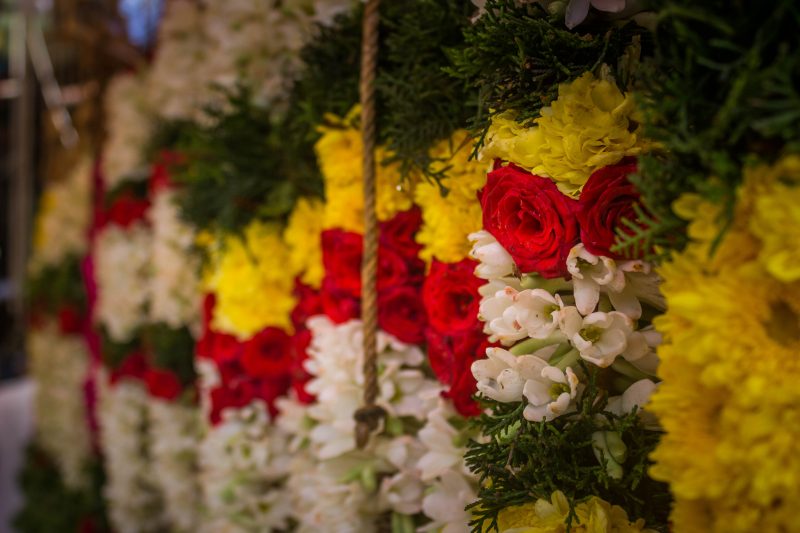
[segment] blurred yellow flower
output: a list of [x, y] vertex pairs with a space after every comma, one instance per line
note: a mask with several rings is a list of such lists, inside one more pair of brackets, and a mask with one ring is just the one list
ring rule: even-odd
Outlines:
[[296, 204], [289, 218], [287, 226], [284, 231], [284, 239], [289, 248], [290, 269], [294, 277], [300, 276], [300, 280], [305, 284], [315, 288], [319, 288], [324, 274], [324, 269], [322, 261], [321, 236], [324, 206], [321, 200], [314, 198], [300, 198]]
[[[316, 142], [315, 149], [319, 167], [323, 177], [325, 190], [324, 229], [336, 228], [363, 233], [363, 144], [357, 124], [360, 109], [357, 105], [344, 119], [330, 115], [326, 117], [326, 125], [320, 126], [321, 138]], [[392, 155], [379, 146], [375, 152], [376, 168], [377, 218], [382, 221], [392, 218], [396, 213], [410, 209], [412, 205], [414, 183], [403, 185], [398, 163], [382, 164]]]
[[719, 208], [695, 197], [687, 197], [676, 203], [677, 213], [691, 218], [689, 233], [694, 240], [660, 269], [669, 311], [654, 321], [665, 340], [658, 350], [661, 361], [659, 376], [664, 380], [650, 402], [666, 433], [652, 456], [655, 462], [651, 470], [653, 477], [670, 483], [675, 500], [672, 518], [676, 531], [740, 532], [757, 531], [792, 531], [800, 529], [800, 516], [794, 511], [800, 503], [800, 360], [800, 285], [789, 268], [784, 268], [773, 258], [781, 251], [777, 243], [791, 243], [796, 237], [797, 222], [787, 217], [800, 185], [797, 158], [787, 158], [774, 165], [747, 168], [732, 222], [712, 254], [712, 244], [720, 231]]
[[472, 143], [466, 131], [461, 130], [454, 133], [450, 139], [443, 140], [431, 150], [431, 155], [437, 160], [430, 169], [435, 172], [446, 169], [440, 184], [448, 190], [447, 195], [443, 196], [440, 188], [435, 182], [421, 181], [415, 188], [415, 200], [422, 210], [423, 224], [416, 236], [416, 241], [424, 246], [419, 256], [428, 262], [434, 259], [444, 262], [457, 262], [467, 257], [471, 247], [467, 237], [470, 233], [480, 230], [482, 226], [482, 210], [476, 193], [486, 184], [486, 164], [469, 159], [472, 149]]
[[243, 237], [231, 235], [225, 238], [216, 263], [211, 284], [217, 297], [217, 303], [214, 310], [213, 327], [218, 331], [235, 335], [241, 340], [247, 340], [264, 328], [270, 326], [291, 330], [290, 314], [296, 303], [293, 296], [294, 280], [289, 267], [291, 259], [289, 249], [282, 239], [279, 225], [253, 221], [245, 229]]

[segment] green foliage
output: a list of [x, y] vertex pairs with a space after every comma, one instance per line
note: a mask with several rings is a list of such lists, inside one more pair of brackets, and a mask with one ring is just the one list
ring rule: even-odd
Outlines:
[[800, 136], [800, 7], [794, 0], [707, 0], [689, 3], [679, 0], [659, 0], [654, 6], [658, 12], [656, 57], [643, 72], [645, 96], [642, 103], [646, 111], [647, 135], [662, 144], [665, 150], [642, 158], [641, 173], [636, 182], [656, 223], [641, 236], [621, 241], [622, 249], [646, 241], [669, 248], [680, 248], [685, 241], [683, 223], [671, 210], [671, 203], [684, 192], [696, 192], [725, 206], [721, 228], [726, 226], [732, 214], [736, 188], [742, 179], [742, 167], [753, 154], [769, 161], [780, 155], [787, 143], [796, 143]]
[[25, 496], [25, 506], [15, 517], [13, 523], [15, 529], [21, 533], [40, 533], [71, 532], [87, 530], [99, 533], [110, 531], [101, 490], [104, 482], [104, 473], [99, 460], [95, 459], [86, 468], [87, 487], [79, 491], [72, 490], [64, 486], [58, 471], [46, 454], [32, 444], [27, 451], [26, 463], [19, 480]]
[[[587, 385], [574, 411], [549, 422], [531, 422], [523, 418], [524, 402], [502, 403], [480, 397], [483, 407], [491, 409], [492, 415], [483, 414], [474, 421], [477, 431], [488, 437], [487, 442], [470, 441], [465, 459], [471, 471], [479, 476], [480, 487], [477, 501], [468, 507], [474, 518], [471, 524], [474, 532], [497, 530], [497, 515], [503, 508], [532, 502], [539, 498], [549, 499], [554, 491], [561, 490], [570, 502], [571, 508], [591, 496], [597, 496], [625, 509], [631, 519], [644, 518], [649, 528], [666, 532], [670, 501], [668, 486], [648, 478], [649, 455], [659, 440], [660, 432], [645, 429], [639, 415], [635, 412], [621, 417], [604, 411], [608, 397], [599, 383], [608, 378], [607, 371], [581, 362], [582, 371], [588, 376]], [[627, 447], [628, 455], [623, 465], [624, 473], [621, 479], [612, 479], [594, 455], [591, 434], [600, 430], [618, 431]]]
[[56, 266], [46, 266], [28, 280], [27, 285], [27, 296], [28, 300], [34, 308], [40, 308], [50, 313], [55, 313], [64, 306], [74, 307], [81, 310], [86, 308], [86, 298], [80, 266], [80, 260], [76, 257], [69, 257]]
[[111, 189], [105, 192], [103, 203], [107, 209], [119, 198], [125, 196], [129, 196], [138, 200], [145, 200], [148, 196], [148, 189], [149, 183], [147, 179], [124, 180]]
[[457, 129], [465, 127], [470, 117], [476, 113], [477, 92], [461, 81], [447, 74], [445, 68], [451, 64], [446, 50], [463, 45], [463, 32], [471, 26], [471, 17], [476, 11], [470, 0], [410, 0], [387, 3], [381, 30], [385, 33], [384, 48], [385, 59], [377, 77], [377, 91], [383, 113], [378, 116], [379, 137], [400, 164], [404, 176], [416, 170], [436, 179], [430, 169], [431, 161], [429, 150], [434, 143], [447, 138]]
[[[464, 83], [446, 74], [444, 70], [450, 64], [446, 50], [464, 42], [462, 33], [470, 24], [470, 17], [476, 9], [469, 0], [396, 0], [381, 4], [381, 16], [379, 62], [376, 83], [378, 139], [394, 154], [392, 160], [400, 163], [403, 176], [417, 170], [430, 175], [428, 150], [436, 142], [449, 136], [455, 129], [465, 126], [468, 118], [475, 113], [475, 100]], [[326, 121], [325, 114], [343, 116], [360, 100], [358, 91], [363, 7], [359, 7], [351, 12], [340, 16], [331, 28], [321, 28], [320, 33], [301, 53], [306, 68], [294, 86], [288, 119], [292, 122], [292, 131], [312, 143], [318, 139], [317, 127]]]
[[118, 369], [128, 357], [140, 349], [139, 336], [138, 334], [133, 335], [131, 340], [127, 342], [117, 342], [111, 339], [104, 327], [100, 329], [101, 344], [101, 352], [103, 360], [106, 366], [112, 370]]
[[184, 185], [178, 200], [182, 215], [188, 222], [201, 229], [216, 228], [230, 232], [239, 231], [254, 218], [282, 220], [289, 214], [298, 196], [321, 194], [321, 183], [317, 174], [308, 171], [308, 165], [296, 158], [303, 149], [290, 145], [296, 140], [285, 134], [285, 129], [271, 122], [268, 110], [253, 103], [246, 89], [240, 88], [227, 94], [228, 100], [223, 106], [209, 108], [210, 125], [187, 128], [176, 145], [176, 150], [187, 156], [187, 162], [173, 169], [175, 181]]
[[156, 367], [169, 370], [177, 375], [182, 385], [186, 386], [194, 383], [196, 375], [193, 364], [195, 341], [187, 327], [175, 329], [163, 323], [149, 325], [143, 332], [144, 343], [152, 357], [151, 364]]
[[513, 109], [521, 123], [529, 123], [538, 116], [540, 109], [557, 97], [558, 84], [571, 81], [587, 71], [593, 71], [606, 63], [623, 87], [634, 84], [630, 67], [630, 58], [625, 52], [632, 44], [640, 42], [646, 53], [649, 49], [649, 38], [645, 29], [632, 22], [610, 24], [601, 20], [594, 25], [587, 23], [579, 27], [580, 32], [567, 30], [563, 22], [563, 15], [551, 15], [538, 3], [521, 4], [513, 0], [487, 0], [486, 5], [487, 12], [476, 23], [464, 30], [465, 46], [449, 51], [454, 66], [447, 71], [479, 92], [478, 114], [472, 119], [472, 127], [482, 140], [492, 116]]

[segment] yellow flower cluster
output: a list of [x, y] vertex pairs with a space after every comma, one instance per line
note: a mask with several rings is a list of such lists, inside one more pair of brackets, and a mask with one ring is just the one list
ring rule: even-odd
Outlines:
[[[533, 503], [507, 508], [500, 512], [498, 518], [498, 528], [501, 533], [566, 533], [567, 529], [566, 523], [569, 512], [568, 500], [562, 492], [557, 491], [552, 494], [550, 501], [540, 499]], [[576, 516], [572, 523], [570, 531], [577, 533], [656, 533], [652, 530], [645, 529], [644, 521], [640, 519], [631, 523], [626, 513], [621, 507], [613, 505], [597, 497], [591, 497], [586, 501], [577, 505], [575, 510]]]
[[[357, 126], [360, 109], [357, 105], [344, 119], [333, 116], [326, 117], [327, 125], [319, 127], [322, 135], [315, 145], [315, 151], [324, 182], [326, 203], [325, 201], [323, 229], [336, 228], [363, 233], [363, 169], [362, 165], [363, 147], [360, 131]], [[402, 187], [398, 164], [382, 164], [390, 155], [384, 148], [378, 148], [375, 155], [376, 165], [377, 218], [382, 221], [390, 219], [397, 213], [412, 208], [413, 186]]]
[[437, 260], [450, 263], [457, 262], [467, 257], [471, 247], [467, 237], [470, 233], [480, 230], [482, 226], [482, 210], [476, 193], [486, 184], [486, 164], [470, 159], [473, 144], [466, 131], [454, 132], [452, 137], [441, 142], [432, 149], [431, 154], [436, 161], [430, 169], [435, 172], [446, 169], [441, 183], [449, 192], [443, 197], [439, 185], [426, 181], [420, 182], [415, 188], [415, 200], [422, 210], [423, 225], [415, 238], [423, 246], [419, 256], [426, 261]]
[[289, 263], [293, 276], [300, 276], [300, 280], [305, 284], [314, 288], [319, 288], [324, 274], [322, 259], [321, 237], [324, 207], [320, 200], [311, 198], [300, 198], [296, 204], [289, 218], [283, 236], [285, 241], [289, 248]]
[[219, 252], [210, 284], [217, 298], [212, 325], [218, 331], [232, 334], [245, 341], [267, 326], [291, 329], [290, 314], [296, 303], [293, 296], [294, 280], [288, 268], [291, 260], [289, 250], [282, 239], [279, 226], [256, 221], [249, 224], [245, 230], [243, 238], [238, 236], [227, 236]]
[[495, 117], [487, 134], [486, 145], [482, 152], [482, 158], [500, 158], [515, 163], [539, 175], [552, 178], [564, 194], [578, 195], [591, 173], [600, 168], [619, 162], [623, 157], [638, 155], [649, 147], [649, 143], [642, 137], [633, 98], [630, 94], [623, 94], [613, 81], [596, 78], [588, 71], [572, 82], [560, 85], [558, 98], [548, 107], [543, 108], [533, 127], [525, 128], [516, 122], [513, 113], [505, 113]]
[[733, 222], [712, 254], [712, 245], [720, 229], [716, 217], [721, 209], [689, 195], [675, 205], [676, 212], [691, 219], [690, 234], [694, 242], [660, 268], [669, 311], [654, 322], [666, 339], [657, 352], [662, 360], [658, 375], [664, 380], [650, 404], [667, 432], [653, 455], [652, 477], [669, 482], [676, 499], [672, 517], [676, 531], [701, 532], [800, 531], [800, 422], [800, 283], [796, 264], [784, 252], [797, 253], [797, 199], [800, 192], [800, 157], [788, 157], [771, 167], [761, 166], [748, 169], [737, 199]]

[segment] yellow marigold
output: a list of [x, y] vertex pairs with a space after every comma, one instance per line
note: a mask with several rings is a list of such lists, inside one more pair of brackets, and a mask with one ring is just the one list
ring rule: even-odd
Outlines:
[[[562, 492], [557, 491], [552, 494], [550, 501], [542, 498], [533, 503], [507, 508], [500, 512], [498, 518], [498, 525], [500, 533], [566, 533], [567, 529], [566, 523], [569, 512], [568, 500]], [[621, 507], [611, 504], [597, 497], [591, 497], [586, 501], [577, 505], [575, 510], [576, 516], [572, 523], [570, 531], [577, 533], [629, 533], [656, 532], [644, 528], [645, 524], [641, 519], [631, 522], [626, 513]]]
[[662, 362], [658, 372], [663, 381], [650, 404], [667, 432], [653, 455], [652, 476], [670, 483], [675, 500], [672, 518], [676, 531], [699, 532], [800, 531], [800, 516], [795, 512], [800, 502], [800, 357], [800, 283], [767, 271], [772, 263], [764, 259], [776, 242], [786, 242], [797, 233], [797, 223], [773, 224], [769, 213], [763, 213], [764, 199], [791, 198], [800, 184], [785, 180], [788, 172], [798, 164], [789, 157], [772, 167], [757, 166], [746, 171], [732, 223], [714, 254], [709, 253], [720, 226], [713, 227], [718, 209], [692, 197], [678, 203], [678, 213], [692, 215], [690, 233], [694, 242], [660, 268], [669, 311], [654, 322], [665, 338], [658, 351]]
[[[356, 125], [360, 110], [357, 105], [344, 119], [333, 116], [326, 117], [327, 125], [319, 127], [322, 135], [315, 145], [315, 151], [324, 182], [326, 200], [323, 225], [324, 229], [336, 228], [363, 233], [363, 176], [362, 167], [363, 145], [360, 131]], [[398, 163], [385, 165], [381, 163], [391, 155], [384, 148], [378, 148], [375, 155], [376, 163], [377, 216], [380, 221], [391, 219], [397, 212], [408, 210], [412, 207], [413, 187], [402, 186]]]
[[324, 274], [324, 269], [322, 261], [321, 236], [324, 206], [320, 200], [311, 198], [300, 198], [289, 218], [287, 226], [284, 231], [284, 239], [289, 248], [289, 263], [293, 276], [299, 276], [303, 283], [314, 288], [319, 288]]
[[424, 246], [419, 255], [428, 262], [435, 258], [444, 262], [457, 262], [467, 257], [470, 250], [470, 244], [467, 237], [470, 233], [480, 230], [482, 226], [482, 213], [480, 203], [477, 198], [477, 193], [486, 183], [486, 164], [470, 160], [472, 143], [466, 131], [458, 131], [450, 138], [439, 143], [432, 149], [431, 154], [437, 161], [432, 167], [433, 172], [447, 168], [441, 183], [449, 192], [443, 197], [439, 185], [426, 181], [419, 183], [415, 190], [415, 200], [422, 210], [423, 223], [415, 239]]
[[632, 95], [622, 93], [613, 81], [596, 78], [588, 71], [572, 82], [559, 85], [558, 98], [548, 107], [543, 108], [535, 126], [525, 128], [517, 124], [513, 113], [504, 113], [494, 118], [487, 135], [487, 145], [481, 153], [484, 158], [499, 158], [513, 162], [539, 175], [552, 178], [564, 194], [578, 195], [591, 173], [600, 168], [619, 162], [623, 157], [638, 155], [649, 147], [649, 143], [642, 137]]
[[290, 263], [290, 252], [281, 237], [280, 228], [276, 225], [255, 221], [245, 229], [244, 237], [228, 236], [220, 252], [212, 282], [217, 298], [217, 302], [214, 310], [213, 325], [217, 331], [233, 334], [245, 341], [264, 328], [270, 326], [291, 330], [290, 314], [296, 303], [293, 294], [294, 279], [287, 267]]

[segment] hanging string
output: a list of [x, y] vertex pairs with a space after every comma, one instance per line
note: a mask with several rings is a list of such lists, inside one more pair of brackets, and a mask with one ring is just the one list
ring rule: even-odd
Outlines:
[[385, 414], [384, 409], [374, 403], [379, 393], [377, 369], [377, 275], [378, 253], [378, 227], [376, 215], [375, 166], [374, 158], [376, 139], [375, 82], [378, 50], [379, 0], [368, 0], [364, 9], [360, 75], [361, 130], [363, 143], [364, 219], [364, 249], [361, 274], [362, 286], [362, 298], [363, 342], [364, 360], [363, 365], [364, 387], [363, 406], [357, 410], [354, 416], [356, 421], [356, 444], [361, 450], [368, 444], [371, 435], [378, 427]]

